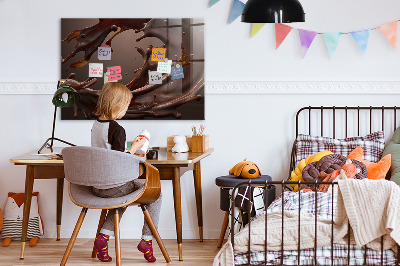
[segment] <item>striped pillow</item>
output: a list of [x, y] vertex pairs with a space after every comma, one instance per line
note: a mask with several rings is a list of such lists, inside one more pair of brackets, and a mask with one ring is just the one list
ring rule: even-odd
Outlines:
[[[2, 238], [10, 238], [13, 240], [21, 240], [22, 224], [22, 218], [20, 218], [13, 220], [9, 220], [5, 219], [3, 225], [3, 227], [1, 233]], [[34, 237], [40, 238], [39, 216], [29, 218], [28, 226], [27, 239], [30, 239]]]
[[337, 154], [340, 154], [347, 157], [350, 152], [358, 146], [361, 146], [364, 152], [364, 159], [371, 162], [378, 162], [381, 158], [385, 143], [384, 142], [384, 135], [383, 131], [378, 131], [362, 137], [354, 137], [342, 139], [335, 139], [327, 137], [322, 137], [299, 134], [296, 140], [295, 153], [295, 160], [296, 166], [303, 159], [320, 151], [327, 150]]

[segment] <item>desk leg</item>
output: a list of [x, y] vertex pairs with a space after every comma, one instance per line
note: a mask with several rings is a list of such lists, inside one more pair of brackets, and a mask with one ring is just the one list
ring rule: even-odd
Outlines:
[[177, 235], [178, 250], [179, 256], [179, 261], [182, 261], [182, 222], [181, 201], [181, 197], [180, 176], [180, 168], [178, 167], [174, 167], [173, 169], [174, 173], [173, 182], [174, 206], [175, 212], [176, 227]]
[[201, 180], [201, 175], [200, 160], [199, 162], [195, 163], [193, 173], [194, 177], [194, 181], [195, 193], [196, 201], [197, 213], [199, 230], [200, 242], [203, 242], [203, 225], [202, 206], [202, 199]]
[[34, 166], [30, 165], [27, 165], [26, 173], [25, 188], [24, 200], [23, 219], [22, 225], [21, 242], [21, 250], [20, 259], [24, 259], [24, 254], [26, 242], [26, 240], [28, 228], [29, 217], [31, 204], [32, 193], [34, 181]]
[[60, 234], [61, 224], [62, 212], [63, 194], [64, 182], [64, 178], [58, 178], [57, 181], [57, 222], [57, 241], [60, 241]]

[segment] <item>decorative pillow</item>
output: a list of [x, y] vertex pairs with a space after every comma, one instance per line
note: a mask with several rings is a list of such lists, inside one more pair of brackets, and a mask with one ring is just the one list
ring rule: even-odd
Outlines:
[[392, 138], [386, 145], [382, 156], [384, 156], [388, 154], [391, 154], [391, 167], [389, 171], [388, 176], [389, 176], [391, 181], [393, 181], [397, 184], [400, 185], [400, 128], [399, 126], [394, 133]]
[[[309, 164], [310, 163], [318, 161], [324, 156], [332, 154], [332, 152], [330, 151], [321, 151], [321, 152], [314, 154], [310, 156], [305, 159], [301, 160], [295, 169], [291, 172], [290, 181], [294, 181], [303, 180], [302, 176], [302, 172], [305, 166]], [[298, 191], [298, 185], [290, 185], [295, 189], [293, 190]]]
[[[362, 179], [367, 178], [368, 172], [366, 166], [358, 160], [354, 159], [350, 160], [344, 156], [337, 154], [332, 154], [324, 157], [320, 160], [316, 162], [312, 162], [305, 167], [302, 174], [304, 181], [313, 182], [317, 180], [322, 182], [326, 177], [326, 176], [333, 173], [333, 172], [341, 169], [343, 165], [348, 164], [352, 164], [357, 170], [353, 177], [357, 179]], [[302, 188], [312, 188], [315, 186], [309, 185], [303, 185]]]
[[368, 179], [372, 179], [376, 180], [380, 179], [384, 179], [389, 170], [389, 169], [391, 165], [391, 154], [388, 154], [382, 158], [379, 162], [375, 163], [368, 161], [363, 159], [363, 149], [359, 146], [353, 150], [348, 156], [349, 159], [354, 159], [360, 161], [366, 165], [368, 172]]
[[296, 166], [303, 159], [311, 155], [324, 150], [328, 150], [336, 154], [340, 154], [346, 156], [353, 150], [358, 146], [362, 147], [364, 151], [364, 159], [371, 162], [378, 162], [381, 157], [384, 147], [384, 135], [383, 131], [377, 131], [379, 132], [372, 133], [363, 137], [356, 137], [341, 139], [335, 139], [327, 137], [322, 137], [299, 134], [296, 140], [296, 156], [295, 160]]
[[[4, 221], [3, 226], [1, 232], [1, 236], [3, 240], [3, 246], [8, 246], [11, 240], [21, 240], [23, 213], [24, 193], [17, 193], [9, 192], [6, 204], [4, 210]], [[37, 199], [39, 192], [33, 192], [32, 194], [31, 207], [30, 211], [28, 224], [27, 239], [31, 239], [29, 245], [32, 246], [36, 245], [37, 241], [43, 233], [43, 226], [38, 210], [38, 201]]]

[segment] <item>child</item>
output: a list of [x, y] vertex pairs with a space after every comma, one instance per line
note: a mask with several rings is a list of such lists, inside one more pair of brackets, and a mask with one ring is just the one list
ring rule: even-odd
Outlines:
[[[91, 142], [92, 146], [121, 151], [125, 153], [125, 146], [126, 136], [124, 128], [118, 124], [115, 120], [121, 118], [125, 115], [132, 98], [132, 93], [127, 87], [120, 83], [114, 82], [104, 84], [98, 101], [96, 114], [100, 117], [94, 122], [91, 133]], [[114, 235], [114, 225], [113, 216], [116, 210], [109, 210], [99, 235], [94, 242], [95, 247], [97, 250], [97, 256], [99, 260], [108, 262], [113, 260], [108, 254], [108, 243], [109, 237]], [[134, 180], [138, 177], [132, 176], [132, 181], [118, 186], [104, 187], [93, 187], [93, 194], [102, 198], [120, 197], [131, 193], [139, 189], [145, 185]], [[156, 258], [153, 255], [152, 242], [152, 233], [146, 221], [145, 220], [142, 232], [142, 239], [137, 247], [139, 251], [144, 252], [144, 258], [150, 262], [155, 262]], [[149, 211], [156, 226], [158, 226], [159, 216], [162, 198], [161, 195], [156, 201], [147, 205]], [[145, 155], [139, 155], [135, 154], [145, 143], [147, 139], [141, 138], [136, 138], [129, 149], [129, 153], [138, 157], [138, 165]], [[127, 207], [117, 209], [121, 218]]]

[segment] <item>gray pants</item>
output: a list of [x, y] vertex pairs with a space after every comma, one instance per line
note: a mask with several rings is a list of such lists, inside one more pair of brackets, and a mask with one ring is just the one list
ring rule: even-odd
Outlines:
[[[106, 198], [121, 197], [129, 194], [137, 190], [142, 188], [144, 186], [144, 182], [140, 182], [133, 180], [121, 186], [107, 189], [98, 189], [93, 187], [93, 194], [99, 197]], [[159, 218], [162, 201], [162, 195], [160, 194], [159, 198], [154, 202], [150, 204], [145, 204], [154, 222], [156, 227], [158, 228]], [[110, 209], [112, 210], [108, 210], [106, 218], [100, 232], [101, 233], [111, 236], [114, 236], [114, 219], [115, 209]], [[149, 226], [145, 220], [142, 232], [142, 239], [151, 240], [153, 235]], [[121, 219], [127, 207], [121, 207], [123, 208], [118, 208], [119, 218]]]

